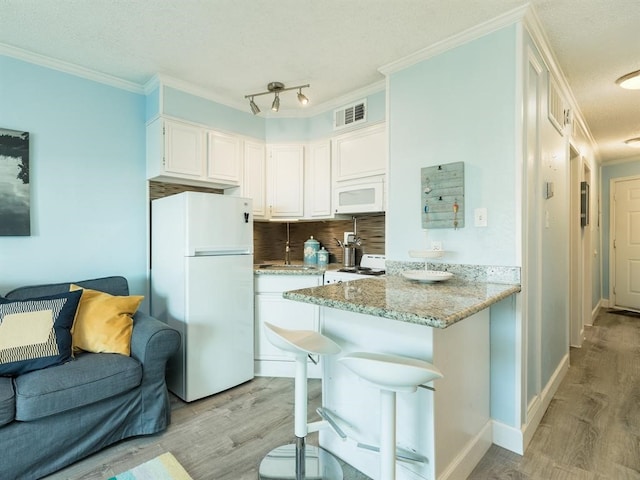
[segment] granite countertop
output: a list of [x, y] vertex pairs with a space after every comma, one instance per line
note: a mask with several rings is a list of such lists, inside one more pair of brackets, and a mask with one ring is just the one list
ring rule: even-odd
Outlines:
[[254, 273], [258, 275], [323, 275], [325, 271], [337, 268], [336, 264], [327, 266], [329, 268], [319, 268], [315, 266], [309, 266], [305, 265], [301, 262], [291, 262], [291, 265], [284, 265], [283, 260], [277, 260], [273, 262], [267, 261], [254, 265]]
[[521, 285], [467, 281], [455, 278], [444, 282], [434, 283], [418, 283], [399, 276], [386, 276], [384, 277], [368, 278], [327, 285], [284, 292], [283, 297], [292, 300], [308, 303], [438, 328], [445, 328], [484, 309], [513, 294], [521, 291]]

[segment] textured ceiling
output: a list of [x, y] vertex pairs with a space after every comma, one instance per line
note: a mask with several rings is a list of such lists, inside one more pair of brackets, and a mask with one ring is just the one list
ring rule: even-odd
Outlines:
[[[414, 53], [476, 25], [528, 3], [521, 0], [109, 0], [0, 0], [0, 54], [16, 48], [143, 85], [157, 73], [180, 79], [240, 108], [248, 108], [243, 95], [263, 91], [269, 81], [280, 81], [289, 86], [310, 83], [312, 87], [305, 92], [316, 107], [384, 80], [378, 68]], [[640, 136], [640, 91], [625, 91], [613, 84], [617, 77], [640, 68], [640, 0], [531, 0], [532, 4], [596, 141], [603, 161], [640, 159], [640, 152], [624, 145], [623, 139]], [[294, 110], [295, 94], [282, 95], [282, 111]], [[263, 111], [268, 109], [269, 98], [255, 98]]]

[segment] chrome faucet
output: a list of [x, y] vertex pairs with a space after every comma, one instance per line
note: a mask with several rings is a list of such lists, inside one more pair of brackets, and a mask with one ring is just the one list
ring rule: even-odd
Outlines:
[[284, 261], [285, 265], [290, 265], [290, 239], [289, 222], [286, 222], [286, 234], [285, 253], [285, 257]]

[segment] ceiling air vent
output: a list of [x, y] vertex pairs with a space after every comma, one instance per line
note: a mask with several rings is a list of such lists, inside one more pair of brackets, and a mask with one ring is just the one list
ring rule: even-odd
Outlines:
[[340, 108], [334, 111], [334, 130], [341, 129], [356, 124], [361, 123], [366, 121], [366, 100], [359, 100], [361, 101]]

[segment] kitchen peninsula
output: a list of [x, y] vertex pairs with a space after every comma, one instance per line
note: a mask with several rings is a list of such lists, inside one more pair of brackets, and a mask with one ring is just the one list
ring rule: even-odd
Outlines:
[[[468, 281], [457, 277], [442, 283], [417, 283], [395, 274], [285, 292], [284, 298], [321, 306], [321, 331], [342, 345], [344, 355], [359, 350], [403, 355], [428, 361], [437, 366], [445, 377], [430, 384], [436, 391], [420, 388], [417, 392], [397, 394], [397, 444], [400, 453], [420, 460], [398, 461], [398, 479], [443, 479], [466, 478], [492, 443], [490, 404], [490, 307], [499, 302], [512, 302], [521, 285]], [[373, 479], [378, 479], [378, 459], [375, 450], [379, 444], [379, 420], [378, 390], [349, 371], [335, 359], [326, 358], [322, 367], [324, 405], [334, 414], [349, 437], [344, 442], [331, 431], [320, 432], [319, 444]]]

